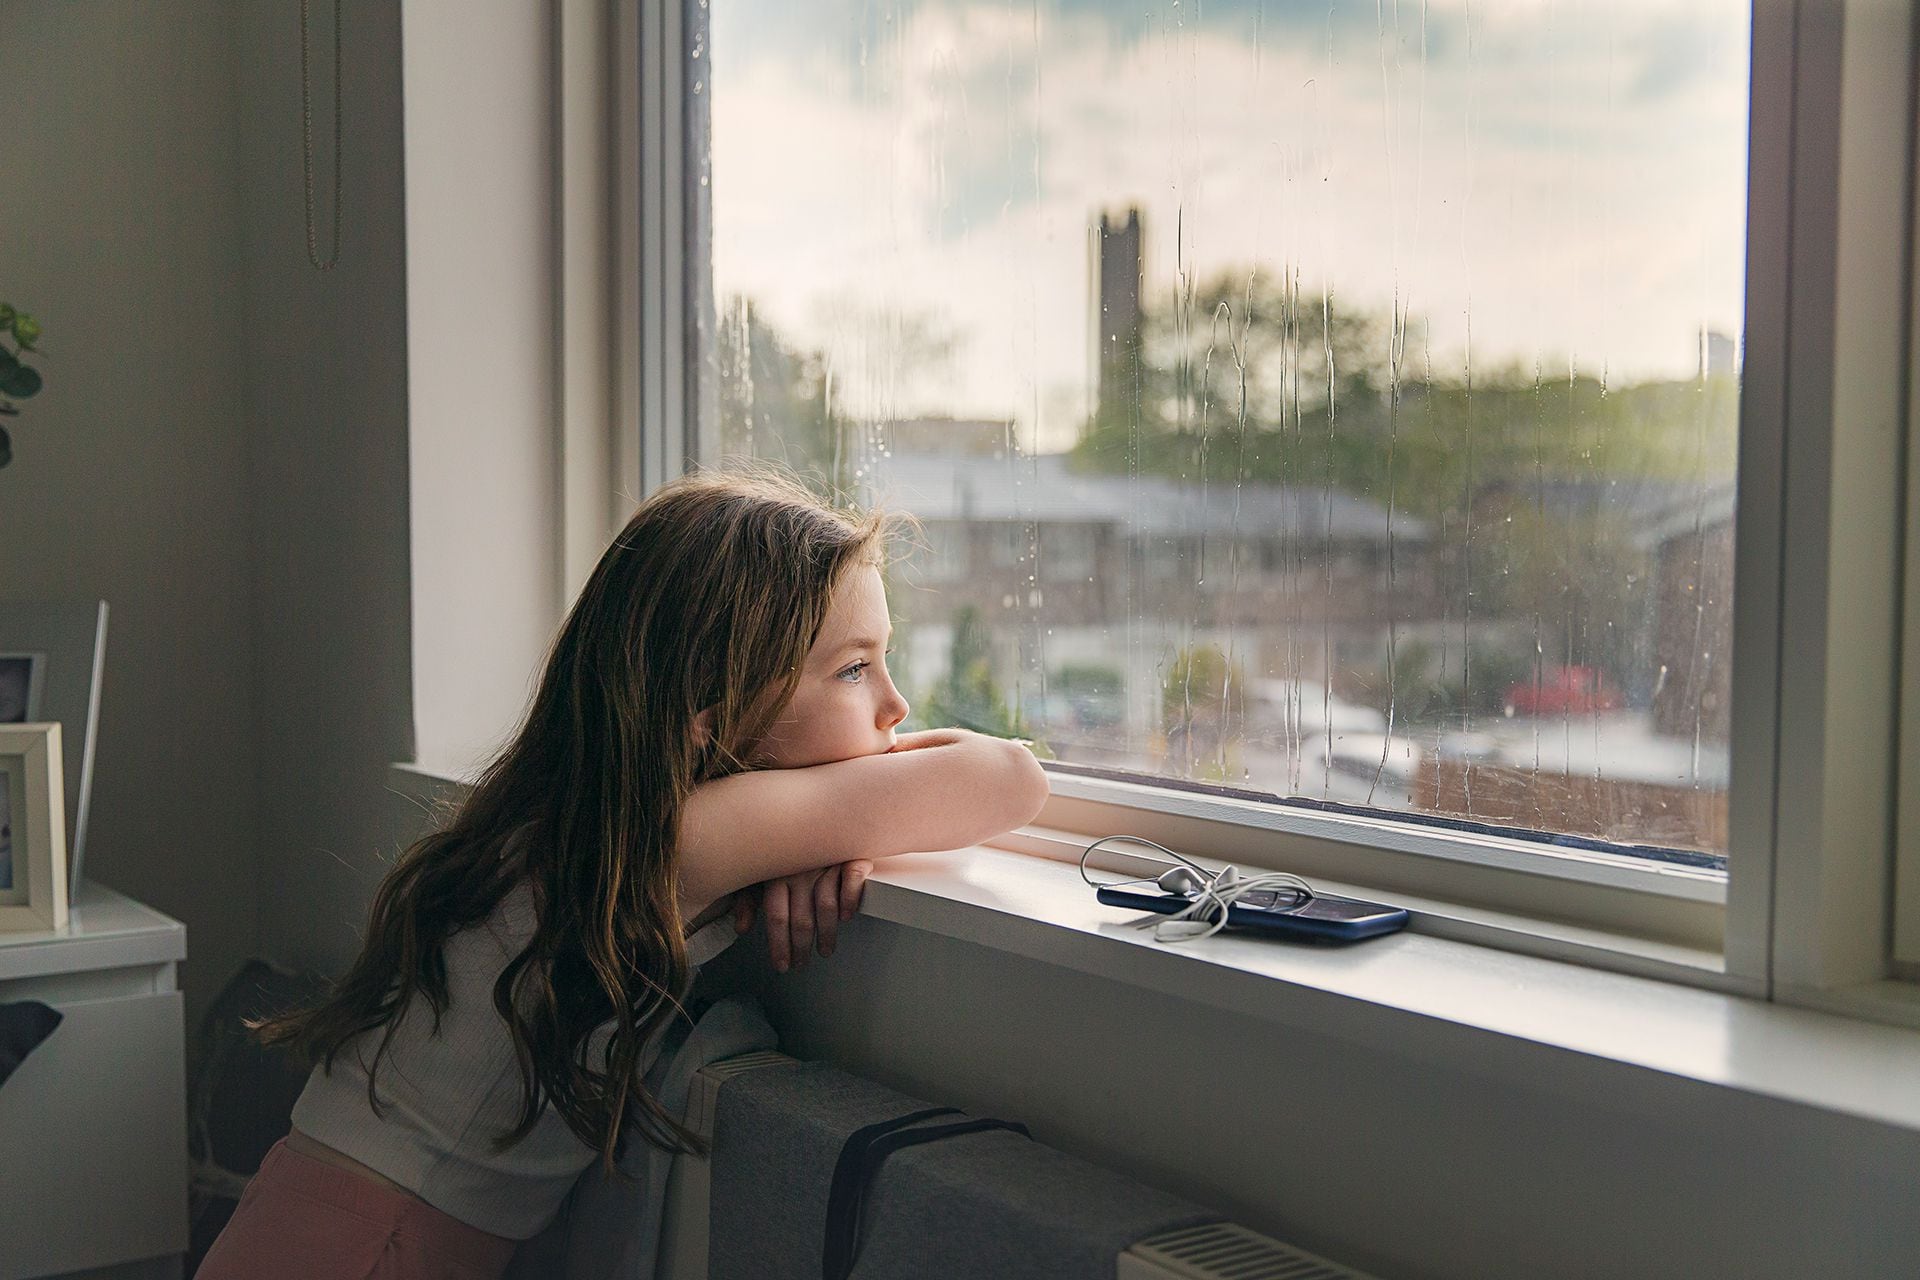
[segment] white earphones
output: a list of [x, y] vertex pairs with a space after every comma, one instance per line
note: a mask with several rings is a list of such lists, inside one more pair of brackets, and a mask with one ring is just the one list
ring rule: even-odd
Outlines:
[[1196, 873], [1185, 866], [1176, 865], [1161, 873], [1156, 882], [1159, 888], [1168, 893], [1183, 895], [1191, 894], [1203, 888], [1205, 883]]
[[[1265, 872], [1243, 879], [1232, 863], [1212, 872], [1184, 856], [1149, 839], [1118, 834], [1093, 841], [1082, 853], [1079, 864], [1083, 880], [1097, 888], [1152, 883], [1165, 892], [1194, 898], [1191, 903], [1180, 911], [1135, 922], [1138, 927], [1153, 926], [1155, 941], [1176, 942], [1210, 936], [1226, 926], [1229, 907], [1250, 891], [1283, 890], [1293, 895], [1288, 905], [1296, 909], [1314, 897], [1311, 888], [1300, 877], [1285, 872]], [[1178, 861], [1156, 876], [1102, 883], [1095, 881], [1086, 873], [1087, 858], [1098, 848], [1119, 841], [1150, 846]]]

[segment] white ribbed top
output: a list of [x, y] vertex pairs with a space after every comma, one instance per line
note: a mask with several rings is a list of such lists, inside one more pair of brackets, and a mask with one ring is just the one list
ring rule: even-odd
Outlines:
[[[435, 1035], [430, 1010], [421, 1002], [404, 1013], [377, 1074], [382, 1116], [369, 1109], [365, 1058], [379, 1042], [375, 1031], [343, 1049], [330, 1074], [316, 1066], [292, 1114], [293, 1127], [378, 1172], [454, 1218], [496, 1235], [524, 1240], [538, 1233], [553, 1217], [577, 1177], [598, 1155], [578, 1139], [549, 1105], [524, 1139], [501, 1151], [493, 1141], [513, 1129], [521, 1109], [521, 1081], [507, 1029], [492, 1005], [492, 987], [506, 964], [529, 941], [537, 924], [529, 885], [510, 891], [486, 923], [454, 934], [445, 947], [449, 1002]], [[736, 938], [730, 914], [702, 926], [688, 940], [689, 962], [696, 969], [723, 951]], [[610, 1023], [589, 1042], [591, 1060], [602, 1060]], [[657, 1037], [645, 1055], [646, 1064], [657, 1054]]]

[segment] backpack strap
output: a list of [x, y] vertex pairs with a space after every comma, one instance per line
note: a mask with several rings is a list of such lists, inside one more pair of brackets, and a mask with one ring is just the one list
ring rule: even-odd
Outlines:
[[905, 1147], [981, 1131], [1006, 1128], [1031, 1138], [1026, 1125], [995, 1118], [981, 1118], [916, 1129], [905, 1127], [939, 1115], [960, 1114], [954, 1107], [936, 1107], [865, 1127], [849, 1136], [837, 1161], [826, 1214], [822, 1266], [823, 1280], [846, 1280], [856, 1263], [865, 1199], [882, 1162], [891, 1152]]

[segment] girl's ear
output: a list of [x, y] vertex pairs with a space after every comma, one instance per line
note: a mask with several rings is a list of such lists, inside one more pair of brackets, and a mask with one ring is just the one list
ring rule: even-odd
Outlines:
[[716, 708], [711, 706], [697, 713], [692, 722], [695, 746], [700, 749], [706, 748], [712, 740]]

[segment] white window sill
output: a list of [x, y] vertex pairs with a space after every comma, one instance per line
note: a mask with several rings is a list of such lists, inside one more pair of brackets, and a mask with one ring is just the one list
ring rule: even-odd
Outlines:
[[[860, 914], [1265, 1020], [1397, 1051], [1471, 1056], [1498, 1046], [1538, 1046], [1581, 1063], [1636, 1068], [1746, 1094], [1774, 1098], [1920, 1133], [1920, 1032], [1694, 986], [1716, 970], [1719, 958], [1707, 953], [1359, 890], [1313, 877], [1316, 888], [1384, 899], [1416, 910], [1418, 929], [1334, 949], [1226, 934], [1176, 945], [1156, 943], [1148, 930], [1127, 927], [1140, 914], [1099, 904], [1072, 862], [1058, 862], [1060, 841], [1043, 832], [1020, 832], [1001, 839], [1046, 855], [989, 847], [880, 859], [866, 890]], [[389, 771], [393, 789], [419, 800], [441, 799], [471, 783], [454, 771], [403, 763]], [[1568, 959], [1521, 953], [1502, 945], [1521, 936]]]
[[979, 847], [946, 853], [906, 855], [879, 861], [863, 900], [862, 914], [1265, 1020], [1403, 1051], [1460, 1049], [1463, 1035], [1540, 1046], [1598, 1064], [1611, 1063], [1920, 1131], [1920, 1033], [1411, 931], [1333, 949], [1225, 934], [1176, 945], [1156, 943], [1149, 930], [1126, 927], [1139, 913], [1099, 904], [1074, 865], [1001, 849]]
[[[1727, 973], [1721, 952], [1530, 915], [1397, 892], [1391, 893], [1313, 873], [1306, 877], [1319, 891], [1367, 900], [1387, 900], [1411, 912], [1411, 932], [1593, 967], [1744, 994], [1759, 993]], [[993, 847], [1061, 862], [1077, 863], [1088, 837], [1031, 825], [992, 840]], [[1113, 871], [1094, 870], [1095, 878], [1112, 879], [1143, 873], [1123, 859]], [[1121, 845], [1112, 848], [1123, 856], [1158, 857], [1143, 848]], [[1225, 860], [1218, 857], [1202, 860], [1203, 866], [1222, 866]]]

